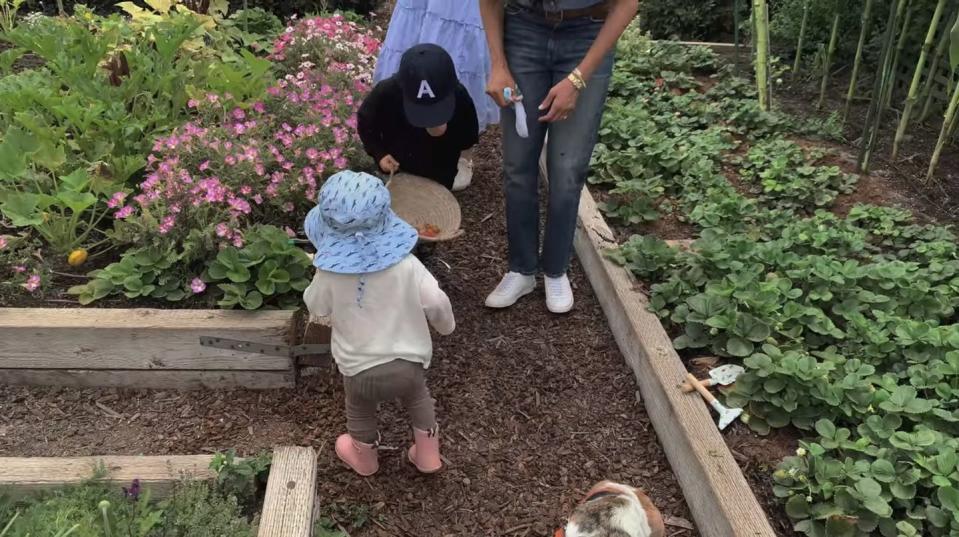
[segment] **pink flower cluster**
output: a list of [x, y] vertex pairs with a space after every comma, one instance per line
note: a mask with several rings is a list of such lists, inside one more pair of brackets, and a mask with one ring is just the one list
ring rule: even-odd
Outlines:
[[147, 174], [135, 196], [117, 192], [108, 203], [117, 219], [135, 219], [150, 230], [177, 241], [194, 229], [209, 230], [220, 242], [243, 246], [243, 229], [253, 220], [296, 226], [303, 210], [314, 204], [323, 178], [349, 166], [363, 152], [356, 130], [356, 114], [360, 101], [368, 90], [379, 42], [339, 16], [303, 20], [279, 39], [273, 61], [284, 61], [284, 54], [307, 45], [316, 51], [344, 49], [348, 52], [338, 60], [321, 56], [296, 62], [294, 69], [279, 79], [257, 103], [239, 103], [229, 94], [193, 99], [187, 104], [196, 114], [195, 120], [156, 140], [148, 160]]
[[274, 51], [271, 59], [284, 65], [292, 72], [306, 62], [316, 63], [323, 72], [340, 73], [351, 79], [360, 81], [367, 84], [371, 83], [372, 73], [381, 42], [355, 23], [348, 21], [339, 14], [328, 17], [316, 17], [304, 19], [289, 27], [274, 43]]

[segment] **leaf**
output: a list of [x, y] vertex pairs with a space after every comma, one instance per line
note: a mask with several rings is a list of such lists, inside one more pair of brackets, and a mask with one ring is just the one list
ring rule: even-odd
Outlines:
[[765, 381], [763, 386], [765, 391], [771, 394], [775, 394], [780, 392], [784, 389], [786, 385], [786, 381], [781, 377], [777, 377], [770, 378]]
[[146, 4], [153, 8], [153, 9], [161, 14], [168, 14], [173, 4], [173, 0], [144, 0]]
[[855, 488], [864, 498], [879, 498], [882, 492], [882, 487], [876, 480], [866, 477], [868, 478], [863, 478], [856, 482]]
[[789, 517], [794, 520], [801, 520], [810, 517], [810, 507], [804, 496], [798, 495], [794, 495], [786, 502], [785, 509]]
[[73, 212], [77, 214], [82, 213], [92, 206], [96, 204], [97, 198], [92, 194], [88, 192], [82, 193], [69, 191], [65, 191], [60, 193], [55, 197], [59, 201]]
[[827, 519], [825, 526], [826, 536], [831, 537], [855, 537], [857, 533], [856, 520], [854, 517], [842, 516], [832, 516]]
[[915, 484], [905, 485], [898, 482], [894, 482], [890, 484], [890, 490], [894, 497], [901, 500], [911, 500], [916, 497], [917, 489]]
[[951, 486], [941, 487], [937, 490], [937, 494], [941, 507], [955, 514], [959, 514], [959, 490]]
[[891, 483], [895, 481], [896, 477], [895, 469], [893, 465], [890, 461], [883, 459], [878, 459], [871, 465], [871, 475], [878, 481], [884, 483]]
[[831, 439], [835, 437], [836, 433], [836, 427], [830, 420], [826, 419], [822, 419], [816, 422], [815, 427], [816, 431], [822, 436], [826, 438]]
[[19, 227], [23, 227], [34, 226], [43, 224], [43, 218], [38, 209], [40, 198], [35, 194], [15, 192], [7, 195], [5, 200], [0, 206], [0, 212], [9, 219], [14, 226]]
[[88, 172], [84, 168], [79, 168], [68, 175], [62, 176], [59, 177], [59, 182], [71, 191], [78, 192], [84, 190], [90, 182], [90, 177]]
[[878, 496], [874, 497], [863, 498], [863, 506], [870, 511], [881, 517], [886, 518], [892, 515], [893, 511], [891, 506], [885, 500]]
[[749, 356], [754, 351], [754, 346], [752, 342], [743, 339], [735, 336], [729, 338], [726, 344], [726, 350], [731, 356], [744, 357]]
[[957, 454], [955, 449], [950, 447], [942, 447], [939, 453], [936, 457], [936, 462], [940, 475], [950, 475], [956, 467], [957, 463]]

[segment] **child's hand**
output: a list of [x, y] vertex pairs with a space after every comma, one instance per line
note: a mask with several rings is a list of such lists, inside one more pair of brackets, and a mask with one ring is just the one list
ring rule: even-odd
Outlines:
[[394, 173], [399, 170], [400, 164], [390, 155], [386, 155], [380, 160], [379, 165], [382, 171], [388, 173]]

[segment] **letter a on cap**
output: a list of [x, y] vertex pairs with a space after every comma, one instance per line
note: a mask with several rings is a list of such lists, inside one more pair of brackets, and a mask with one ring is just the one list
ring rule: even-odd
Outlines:
[[426, 79], [421, 81], [419, 89], [417, 95], [417, 100], [422, 99], [424, 95], [428, 95], [430, 98], [435, 99], [436, 97], [433, 91]]

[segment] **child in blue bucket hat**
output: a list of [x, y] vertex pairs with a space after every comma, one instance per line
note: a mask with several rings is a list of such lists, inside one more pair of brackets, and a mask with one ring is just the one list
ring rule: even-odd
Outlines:
[[331, 176], [321, 189], [318, 205], [308, 213], [305, 223], [306, 234], [317, 250], [314, 260], [316, 275], [303, 296], [311, 315], [330, 317], [332, 324], [332, 353], [344, 382], [348, 433], [337, 438], [335, 450], [341, 460], [362, 476], [373, 475], [378, 469], [378, 448], [377, 407], [380, 402], [399, 399], [411, 417], [414, 441], [408, 452], [409, 461], [421, 472], [432, 473], [441, 469], [438, 430], [433, 400], [426, 384], [425, 371], [430, 364], [433, 349], [429, 325], [445, 336], [455, 331], [455, 322], [450, 301], [433, 276], [412, 253], [419, 233], [391, 210], [390, 194], [379, 178], [363, 173], [344, 171]]

